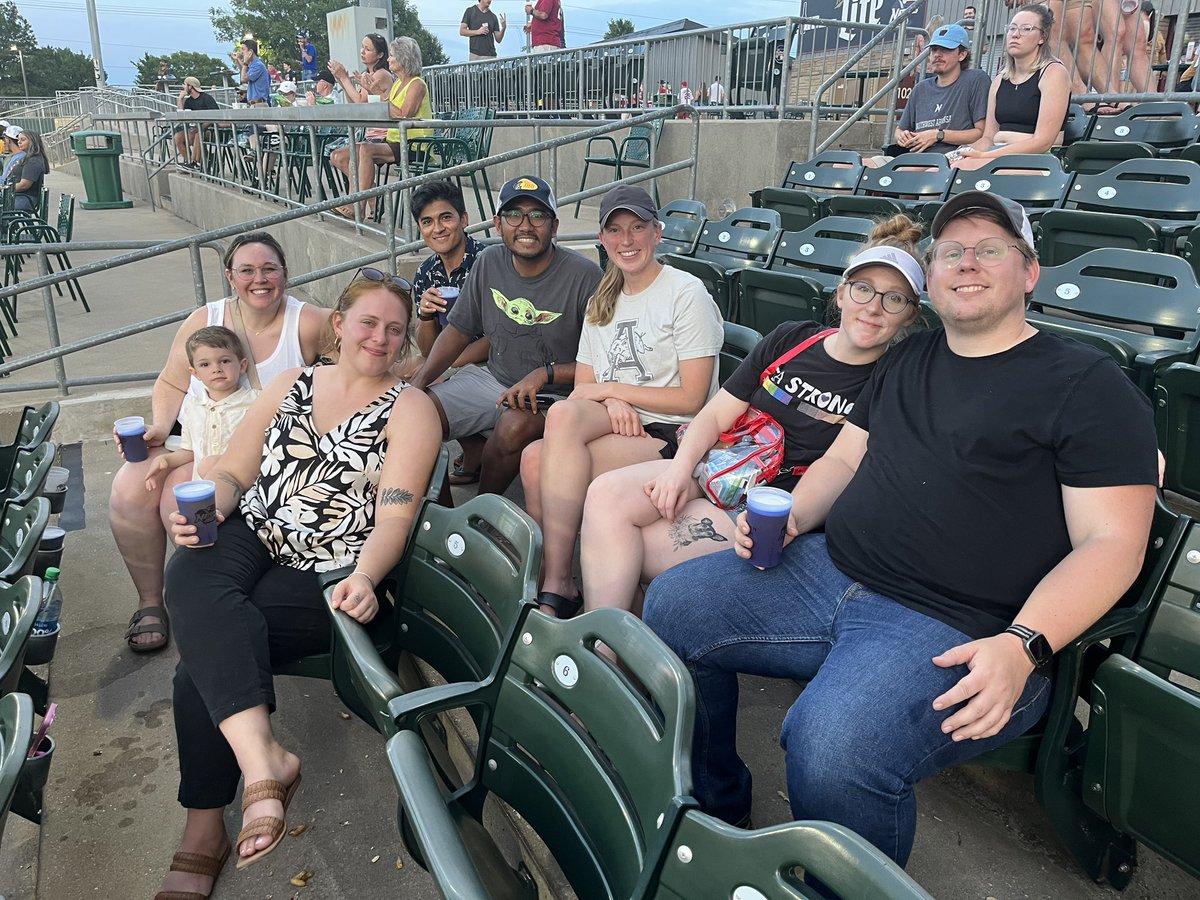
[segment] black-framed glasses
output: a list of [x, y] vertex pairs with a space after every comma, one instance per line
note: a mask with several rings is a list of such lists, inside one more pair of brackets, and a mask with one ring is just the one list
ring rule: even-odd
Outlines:
[[377, 283], [383, 283], [390, 282], [400, 287], [402, 290], [411, 295], [412, 289], [411, 283], [399, 276], [390, 274], [373, 267], [361, 267], [357, 272], [352, 282], [361, 278]]
[[512, 227], [518, 227], [526, 218], [533, 227], [540, 227], [552, 221], [555, 217], [550, 211], [542, 209], [534, 209], [526, 211], [514, 208], [510, 208], [499, 211], [498, 216]]
[[1039, 26], [1028, 24], [1014, 24], [1007, 25], [1005, 30], [1008, 35], [1019, 33], [1023, 35], [1027, 35], [1035, 31], [1042, 31], [1043, 29]]
[[1020, 249], [1019, 245], [1011, 244], [999, 237], [984, 239], [971, 248], [954, 241], [943, 241], [933, 246], [932, 259], [948, 268], [954, 268], [961, 264], [967, 251], [973, 252], [976, 262], [982, 266], [993, 267], [999, 265], [1008, 255], [1009, 249]]
[[894, 291], [879, 292], [868, 282], [857, 280], [848, 283], [848, 293], [851, 300], [858, 304], [863, 305], [869, 304], [877, 297], [881, 298], [881, 304], [884, 311], [894, 315], [904, 312], [908, 304], [917, 305], [917, 301], [900, 292]]

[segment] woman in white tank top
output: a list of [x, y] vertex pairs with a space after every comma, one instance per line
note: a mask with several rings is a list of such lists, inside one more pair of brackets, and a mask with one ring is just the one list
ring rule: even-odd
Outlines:
[[137, 653], [165, 648], [169, 635], [162, 594], [166, 539], [164, 526], [175, 507], [171, 487], [190, 476], [190, 467], [178, 467], [157, 492], [146, 488], [146, 474], [149, 463], [164, 451], [162, 445], [175, 425], [187, 396], [202, 396], [203, 386], [190, 376], [185, 345], [190, 334], [207, 325], [223, 325], [239, 334], [260, 386], [265, 387], [279, 372], [313, 363], [317, 356], [321, 332], [330, 312], [287, 295], [287, 268], [283, 250], [272, 236], [262, 231], [236, 237], [225, 256], [226, 277], [234, 288], [234, 296], [212, 302], [194, 312], [179, 328], [165, 365], [152, 390], [152, 415], [147, 418], [146, 441], [150, 448], [149, 461], [124, 464], [114, 477], [109, 505], [111, 528], [138, 595], [138, 606], [125, 637], [129, 647]]

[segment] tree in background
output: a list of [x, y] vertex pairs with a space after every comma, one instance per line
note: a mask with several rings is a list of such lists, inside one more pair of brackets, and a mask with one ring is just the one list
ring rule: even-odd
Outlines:
[[635, 29], [633, 24], [630, 20], [622, 18], [618, 18], [609, 20], [608, 29], [602, 40], [613, 40], [624, 36], [633, 33]]
[[[290, 0], [282, 10], [278, 0], [230, 0], [229, 8], [211, 8], [210, 13], [216, 37], [231, 42], [231, 49], [247, 33], [253, 34], [259, 43], [262, 58], [279, 66], [288, 61], [298, 70], [300, 65], [295, 36], [298, 30], [308, 31], [323, 64], [329, 57], [326, 14], [347, 6], [346, 0]], [[421, 47], [424, 64], [431, 65], [449, 62], [440, 41], [421, 25], [417, 11], [407, 0], [393, 0], [394, 34], [411, 36]]]
[[140, 86], [153, 88], [155, 84], [160, 60], [165, 59], [169, 60], [171, 71], [175, 78], [173, 83], [176, 93], [182, 86], [182, 79], [193, 74], [205, 85], [222, 83], [218, 73], [230, 70], [228, 59], [223, 61], [206, 54], [181, 50], [165, 55], [153, 55], [147, 52], [140, 60], [131, 60], [137, 71], [135, 82]]
[[87, 55], [63, 48], [49, 47], [39, 48], [31, 27], [13, 2], [0, 3], [0, 95], [14, 97], [25, 95], [18, 54], [8, 48], [15, 44], [23, 51], [30, 97], [51, 97], [59, 90], [74, 90], [95, 84], [94, 67], [91, 58]]

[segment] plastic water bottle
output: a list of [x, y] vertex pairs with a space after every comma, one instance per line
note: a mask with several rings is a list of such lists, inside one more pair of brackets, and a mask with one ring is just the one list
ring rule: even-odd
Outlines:
[[43, 597], [38, 616], [35, 621], [32, 634], [37, 635], [48, 635], [58, 630], [63, 600], [59, 583], [60, 569], [51, 567], [46, 570], [43, 586]]

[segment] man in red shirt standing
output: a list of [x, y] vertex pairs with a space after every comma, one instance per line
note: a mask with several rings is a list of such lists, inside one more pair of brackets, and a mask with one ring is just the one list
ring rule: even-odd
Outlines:
[[523, 29], [531, 35], [531, 48], [533, 52], [549, 51], [559, 49], [565, 46], [562, 10], [559, 0], [537, 0], [537, 2], [525, 2], [525, 14], [532, 17]]

